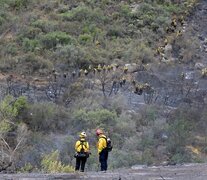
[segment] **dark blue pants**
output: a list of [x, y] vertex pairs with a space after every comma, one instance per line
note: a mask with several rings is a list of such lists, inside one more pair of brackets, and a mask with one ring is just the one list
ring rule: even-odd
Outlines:
[[80, 168], [81, 172], [84, 172], [85, 165], [87, 158], [85, 157], [77, 157], [76, 160], [76, 164], [75, 171], [78, 171]]
[[101, 165], [101, 171], [106, 171], [107, 169], [107, 165], [108, 155], [108, 151], [106, 150], [102, 150], [99, 154], [99, 161]]

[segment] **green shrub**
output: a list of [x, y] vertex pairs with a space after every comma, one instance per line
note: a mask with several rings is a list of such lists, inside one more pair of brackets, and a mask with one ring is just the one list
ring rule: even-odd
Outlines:
[[88, 65], [89, 63], [89, 61], [86, 55], [85, 49], [81, 48], [83, 47], [78, 46], [71, 44], [73, 45], [59, 46], [58, 46], [55, 52], [55, 58], [60, 62], [65, 64], [66, 65], [65, 68], [66, 69], [69, 67], [83, 67]]
[[74, 42], [73, 38], [71, 36], [64, 32], [58, 31], [54, 31], [56, 32], [50, 32], [46, 34], [41, 36], [40, 38], [41, 44], [42, 42], [43, 47], [47, 49], [56, 48], [57, 45], [60, 44], [62, 45], [71, 44]]
[[[34, 74], [32, 73], [39, 72], [39, 70], [44, 69], [49, 69], [47, 70], [51, 69], [51, 62], [45, 59], [42, 59], [42, 57], [38, 56], [33, 53], [28, 53], [23, 56], [20, 56], [17, 61], [16, 66], [19, 71], [21, 71], [18, 73]], [[25, 68], [22, 68], [23, 67]]]
[[117, 123], [117, 116], [115, 112], [110, 112], [109, 110], [105, 109], [98, 109], [100, 110], [90, 111], [88, 113], [88, 123], [89, 127], [94, 127], [94, 128], [98, 127], [102, 127], [107, 129], [108, 126], [111, 126]]
[[170, 159], [171, 164], [172, 163], [177, 163], [175, 164], [180, 163], [178, 164], [185, 163], [190, 163], [192, 158], [191, 159], [191, 155], [186, 151], [181, 152], [183, 151], [179, 152], [177, 152], [174, 154], [173, 155]]
[[134, 62], [138, 64], [143, 63], [143, 64], [153, 62], [154, 56], [152, 49], [150, 49], [150, 47], [144, 43], [139, 41], [135, 42], [132, 41], [127, 47], [126, 50], [122, 51], [124, 61], [125, 60], [127, 60], [127, 62]]
[[48, 21], [39, 19], [37, 20], [31, 24], [33, 27], [41, 29], [41, 31], [45, 33], [57, 30], [58, 28], [58, 26], [56, 22], [51, 21], [47, 20]]
[[0, 123], [0, 132], [1, 134], [5, 134], [9, 132], [10, 131], [12, 131], [12, 127], [10, 123], [6, 120], [1, 120]]
[[103, 38], [104, 34], [104, 31], [95, 25], [96, 24], [91, 23], [90, 24], [86, 24], [82, 29], [82, 33], [85, 34], [89, 34], [92, 38], [93, 42], [96, 40], [98, 40], [102, 38]]
[[18, 114], [18, 109], [13, 106], [15, 101], [14, 98], [15, 97], [10, 96], [6, 96], [2, 102], [1, 101], [0, 108], [0, 120], [6, 120], [4, 119], [13, 120]]
[[109, 168], [114, 169], [124, 167], [132, 167], [130, 166], [135, 165], [141, 163], [141, 154], [138, 154], [140, 153], [134, 151], [128, 152], [122, 150], [116, 149], [114, 148], [110, 155], [109, 162], [108, 161], [109, 167]]
[[18, 34], [18, 42], [19, 40], [21, 45], [23, 39], [27, 38], [30, 39], [34, 39], [39, 36], [40, 33], [42, 32], [40, 28], [28, 26], [25, 26], [21, 27], [21, 28]]
[[37, 103], [30, 106], [29, 109], [30, 115], [29, 113], [27, 119], [25, 119], [25, 123], [27, 123], [30, 128], [34, 131], [46, 132], [47, 133], [60, 131], [62, 133], [66, 131], [70, 122], [70, 118], [69, 114], [65, 108], [63, 107], [59, 107], [59, 106], [52, 103]]
[[19, 98], [18, 96], [18, 100], [17, 98], [13, 105], [13, 108], [16, 108], [18, 112], [18, 114], [22, 112], [24, 109], [28, 109], [28, 102], [26, 97], [24, 96], [20, 96]]
[[28, 0], [10, 0], [9, 3], [10, 7], [11, 7], [16, 10], [20, 10], [27, 7], [27, 6], [30, 1]]
[[166, 11], [171, 13], [171, 14], [175, 13], [173, 14], [178, 14], [182, 12], [184, 10], [182, 9], [186, 7], [182, 5], [184, 4], [183, 3], [179, 4], [180, 5], [173, 3], [168, 3], [170, 4], [166, 4], [162, 5], [162, 8]]
[[117, 118], [116, 114], [105, 109], [99, 109], [94, 111], [90, 111], [86, 112], [85, 110], [81, 109], [79, 110], [74, 112], [73, 115], [73, 125], [77, 127], [76, 128], [80, 129], [78, 130], [90, 128], [91, 129], [99, 127], [102, 127], [103, 129], [107, 129], [108, 126], [113, 125], [117, 122]]
[[154, 55], [152, 49], [150, 49], [147, 45], [143, 44], [139, 44], [141, 45], [138, 47], [139, 56], [138, 54], [138, 59], [140, 59], [142, 63], [146, 64], [152, 62], [154, 58]]
[[[135, 127], [131, 128], [132, 133], [130, 132], [124, 131], [126, 132], [121, 132], [120, 134], [122, 139], [120, 139], [124, 141], [121, 145], [121, 148], [120, 146], [120, 145], [119, 145], [121, 141], [116, 139], [116, 137], [115, 139], [113, 135], [112, 138], [113, 136], [114, 146], [118, 148], [118, 147], [124, 151], [129, 152], [136, 152], [141, 151], [139, 152], [143, 151], [144, 148], [142, 147], [143, 143], [142, 141], [142, 137], [137, 136], [136, 132], [134, 131]], [[117, 133], [119, 133], [118, 130]], [[131, 134], [130, 135], [130, 136], [127, 135]]]
[[90, 34], [95, 35], [101, 32], [101, 29], [96, 26], [95, 24], [92, 23], [84, 25], [83, 30], [82, 28], [82, 33], [86, 34]]
[[0, 59], [0, 70], [3, 72], [7, 72], [15, 68], [16, 66], [16, 59], [12, 57], [7, 57], [7, 58], [6, 62], [5, 59]]
[[54, 151], [47, 155], [44, 155], [42, 160], [41, 163], [43, 171], [47, 173], [67, 173], [74, 172], [74, 168], [72, 166], [68, 165], [66, 165], [62, 164], [62, 163], [59, 159], [59, 153], [56, 149], [56, 151]]
[[152, 149], [153, 145], [156, 144], [156, 143], [153, 137], [146, 133], [141, 139], [141, 141], [139, 145], [138, 146], [139, 149], [143, 151], [146, 149]]
[[16, 125], [15, 128], [16, 128], [17, 124], [14, 123], [18, 122], [19, 124], [20, 120], [18, 118], [21, 113], [22, 113], [24, 109], [27, 109], [27, 101], [26, 97], [21, 96], [16, 99], [12, 96], [7, 96], [1, 101], [0, 108], [0, 133], [3, 133], [14, 130], [11, 128], [15, 126], [13, 125]]
[[106, 16], [104, 16], [103, 12], [98, 8], [93, 9], [89, 7], [85, 6], [77, 6], [79, 7], [75, 8], [68, 12], [63, 13], [60, 15], [63, 19], [64, 20], [69, 21], [73, 21], [88, 22], [86, 21], [90, 22], [103, 23], [107, 20]]
[[37, 49], [40, 49], [41, 47], [39, 41], [35, 39], [33, 40], [27, 39], [29, 38], [24, 38], [22, 43], [23, 49], [23, 50], [27, 52], [31, 51], [29, 52], [34, 52], [36, 48]]
[[149, 165], [153, 164], [154, 160], [155, 162], [155, 156], [154, 158], [152, 149], [150, 149], [146, 148], [143, 153], [142, 156], [142, 160], [141, 160], [143, 164], [145, 164]]
[[92, 36], [88, 34], [84, 34], [80, 35], [78, 39], [80, 44], [87, 44], [92, 42]]
[[5, 53], [13, 56], [17, 55], [18, 51], [18, 47], [16, 43], [8, 43], [6, 44]]
[[20, 168], [19, 172], [22, 173], [31, 173], [34, 168], [30, 163], [26, 163], [23, 167]]
[[114, 126], [116, 133], [124, 135], [125, 138], [130, 138], [128, 137], [134, 136], [132, 135], [136, 132], [136, 128], [134, 128], [135, 126], [135, 121], [131, 119], [128, 117], [121, 115], [123, 116], [120, 116], [117, 120], [118, 123], [114, 125], [115, 127]]
[[169, 153], [173, 155], [172, 156], [170, 160], [172, 162], [180, 163], [183, 162], [189, 162], [191, 159], [190, 154], [186, 152], [185, 146], [188, 145], [191, 138], [190, 132], [192, 128], [192, 124], [183, 117], [176, 119], [170, 124], [169, 129], [170, 136], [167, 142], [167, 148]]
[[124, 35], [124, 29], [122, 27], [114, 26], [110, 28], [109, 29], [106, 35], [108, 36], [117, 37], [115, 38], [119, 37], [123, 37]]
[[120, 10], [119, 11], [122, 17], [123, 16], [127, 18], [130, 17], [131, 13], [131, 10], [128, 4], [121, 4], [120, 6]]
[[85, 110], [81, 109], [80, 110], [74, 111], [72, 115], [72, 120], [73, 118], [72, 125], [74, 128], [75, 126], [77, 130], [80, 131], [84, 129], [87, 129], [88, 128], [87, 123], [88, 116]]
[[0, 25], [2, 26], [5, 21], [5, 20], [4, 16], [3, 18], [1, 14], [0, 19]]

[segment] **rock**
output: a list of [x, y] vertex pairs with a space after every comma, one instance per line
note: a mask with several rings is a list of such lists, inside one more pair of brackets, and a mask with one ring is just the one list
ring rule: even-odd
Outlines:
[[170, 58], [171, 58], [172, 54], [172, 45], [171, 44], [167, 44], [164, 49], [165, 57]]
[[128, 68], [128, 72], [131, 73], [137, 71], [139, 69], [139, 65], [135, 63], [131, 63], [133, 64], [126, 64], [124, 65]]
[[167, 161], [163, 161], [163, 163], [162, 161], [160, 165], [163, 166], [168, 166], [169, 164], [169, 162]]
[[205, 68], [204, 64], [200, 63], [196, 63], [195, 66], [196, 69], [200, 70], [204, 68]]
[[204, 39], [204, 44], [207, 45], [207, 38]]
[[132, 13], [136, 13], [138, 10], [140, 6], [139, 4], [133, 4], [130, 6], [132, 9], [131, 13], [132, 11]]

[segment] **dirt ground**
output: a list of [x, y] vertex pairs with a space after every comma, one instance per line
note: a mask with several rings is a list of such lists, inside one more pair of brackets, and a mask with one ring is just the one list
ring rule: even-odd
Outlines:
[[121, 169], [113, 171], [109, 171], [105, 173], [101, 172], [86, 172], [82, 173], [60, 174], [0, 174], [0, 180], [75, 180], [79, 179], [92, 180], [207, 180], [207, 164], [183, 164], [185, 165], [167, 166], [150, 167], [142, 166], [135, 166], [130, 169]]

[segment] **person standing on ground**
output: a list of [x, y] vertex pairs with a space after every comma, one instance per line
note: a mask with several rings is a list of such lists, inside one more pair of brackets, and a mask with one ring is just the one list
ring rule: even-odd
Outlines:
[[108, 156], [107, 143], [107, 139], [102, 130], [101, 129], [97, 129], [96, 132], [96, 134], [98, 138], [97, 146], [99, 157], [99, 161], [101, 165], [101, 171], [102, 171], [106, 172], [107, 170], [107, 164]]
[[79, 136], [80, 139], [76, 142], [75, 146], [76, 154], [75, 153], [76, 162], [75, 171], [79, 171], [79, 168], [81, 172], [84, 172], [85, 164], [90, 153], [89, 148], [89, 144], [86, 140], [86, 136], [87, 137], [85, 132], [81, 132]]

